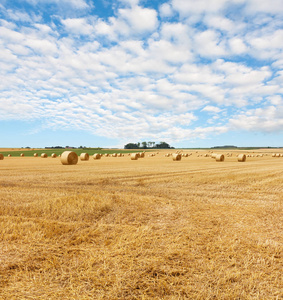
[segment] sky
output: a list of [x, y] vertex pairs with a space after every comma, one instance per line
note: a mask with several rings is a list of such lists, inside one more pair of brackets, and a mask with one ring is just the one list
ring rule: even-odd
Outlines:
[[213, 147], [222, 145], [283, 147], [283, 0], [277, 0], [97, 0], [0, 0], [0, 147], [41, 147], [50, 146], [123, 147], [126, 143], [149, 141], [157, 143], [164, 141], [177, 148]]

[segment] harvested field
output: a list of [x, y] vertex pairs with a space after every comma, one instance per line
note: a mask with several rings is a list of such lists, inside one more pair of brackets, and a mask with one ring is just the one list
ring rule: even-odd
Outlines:
[[36, 159], [32, 157], [9, 157], [0, 162], [0, 299], [191, 299], [283, 299], [282, 285], [282, 246], [283, 158], [274, 158], [269, 152], [262, 157], [248, 157], [245, 163], [238, 163], [236, 152], [220, 164], [209, 157], [197, 157], [196, 153], [177, 162], [164, 155], [169, 151], [160, 151], [158, 155], [133, 161], [128, 157], [103, 157], [99, 160], [79, 161], [77, 165], [62, 165], [59, 158]]

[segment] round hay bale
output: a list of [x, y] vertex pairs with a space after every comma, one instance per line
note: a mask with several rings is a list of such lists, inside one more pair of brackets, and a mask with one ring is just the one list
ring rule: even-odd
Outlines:
[[101, 154], [97, 153], [96, 152], [93, 156], [93, 160], [94, 159], [96, 160], [101, 159]]
[[171, 156], [173, 157], [173, 161], [180, 161], [182, 157], [180, 153], [175, 153]]
[[140, 158], [144, 158], [145, 157], [145, 153], [143, 152], [141, 152], [140, 154], [139, 152]]
[[20, 157], [24, 157], [25, 155], [26, 154], [22, 153], [21, 152]]
[[138, 153], [131, 153], [130, 157], [132, 161], [133, 160], [138, 160], [139, 156]]
[[75, 152], [69, 151], [64, 151], [61, 155], [61, 163], [64, 165], [73, 165], [77, 164], [78, 160], [78, 156]]
[[56, 153], [52, 153], [51, 157], [54, 158], [58, 157], [57, 156], [57, 154]]
[[215, 157], [219, 154], [215, 153], [212, 153], [211, 156], [211, 158], [217, 158]]
[[223, 154], [217, 154], [215, 158], [217, 160], [215, 161], [220, 161], [220, 162], [224, 161], [225, 158]]
[[49, 156], [45, 153], [42, 153], [41, 156], [41, 158], [47, 158]]
[[4, 155], [0, 153], [0, 160], [4, 160]]
[[34, 157], [38, 157], [38, 153], [34, 153]]
[[117, 157], [117, 153], [113, 153], [112, 156], [113, 157]]
[[280, 153], [276, 153], [275, 157], [280, 157]]
[[238, 162], [245, 162], [246, 160], [246, 155], [244, 154], [239, 154], [238, 157]]
[[11, 154], [8, 154], [8, 157], [11, 157]]
[[89, 159], [89, 154], [87, 153], [81, 153], [80, 156], [80, 160], [84, 161], [88, 161]]

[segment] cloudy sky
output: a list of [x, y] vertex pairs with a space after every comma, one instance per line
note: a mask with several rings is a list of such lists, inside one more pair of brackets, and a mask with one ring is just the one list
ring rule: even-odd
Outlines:
[[22, 147], [67, 146], [120, 147], [129, 142], [164, 141], [175, 147], [210, 147], [220, 145], [255, 146], [283, 146], [283, 0], [277, 0], [103, 0], [0, 0], [0, 147]]

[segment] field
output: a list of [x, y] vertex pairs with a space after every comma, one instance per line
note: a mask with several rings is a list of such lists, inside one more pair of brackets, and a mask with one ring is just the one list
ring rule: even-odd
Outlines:
[[212, 158], [201, 156], [206, 151], [185, 151], [194, 153], [175, 162], [162, 151], [155, 156], [131, 161], [129, 157], [104, 157], [100, 160], [79, 161], [77, 165], [61, 165], [60, 158], [6, 157], [0, 163], [0, 300], [23, 299], [283, 299], [282, 261], [282, 247], [283, 157], [271, 157], [272, 150], [257, 151], [268, 155], [261, 157], [249, 157], [246, 162], [238, 162], [233, 150], [233, 157], [226, 157], [224, 162], [217, 162]]

